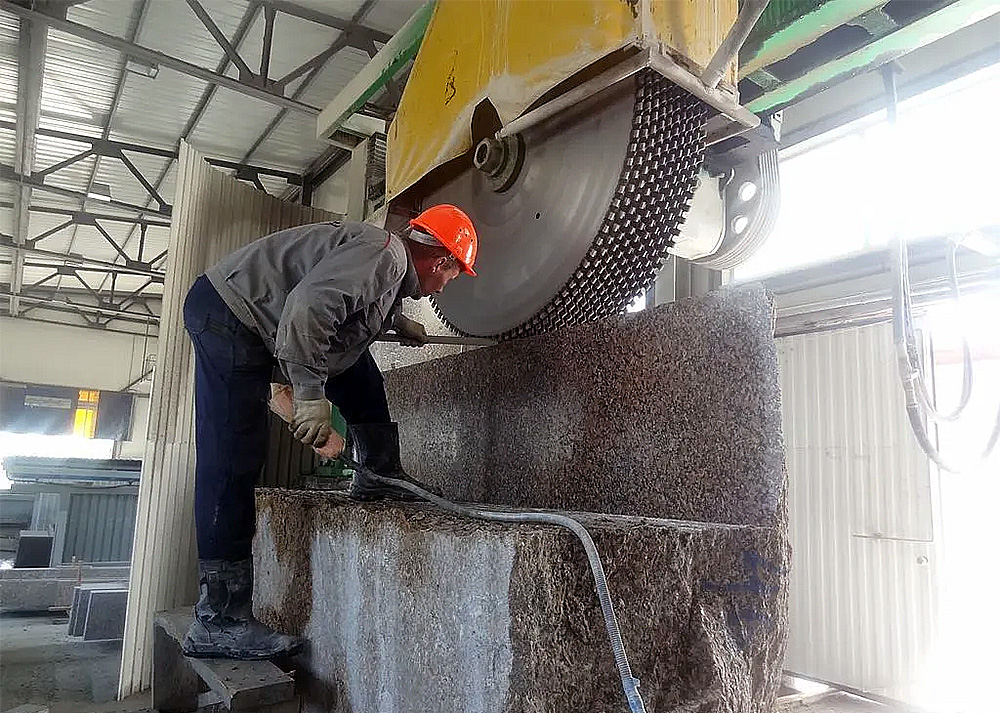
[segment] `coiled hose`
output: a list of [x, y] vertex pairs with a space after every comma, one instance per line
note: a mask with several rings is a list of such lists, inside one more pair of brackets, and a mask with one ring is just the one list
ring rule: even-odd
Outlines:
[[510, 512], [486, 510], [455, 504], [405, 480], [382, 477], [365, 468], [344, 454], [339, 458], [349, 467], [358, 470], [365, 470], [366, 475], [386, 485], [404, 489], [421, 499], [431, 503], [448, 512], [484, 520], [503, 522], [552, 524], [568, 529], [580, 540], [586, 553], [593, 577], [614, 659], [631, 713], [647, 713], [638, 689], [640, 681], [633, 677], [624, 646], [601, 559], [592, 537], [581, 523], [566, 515], [544, 512]]

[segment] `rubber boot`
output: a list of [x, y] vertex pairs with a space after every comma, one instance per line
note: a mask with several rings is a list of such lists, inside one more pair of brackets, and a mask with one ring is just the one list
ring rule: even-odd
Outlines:
[[252, 613], [253, 566], [250, 559], [239, 561], [199, 560], [200, 599], [195, 606], [195, 618], [182, 644], [185, 655], [196, 657], [241, 659], [248, 660], [267, 659], [294, 654], [303, 647], [304, 639], [278, 633], [255, 618]]
[[416, 480], [407, 474], [401, 465], [398, 424], [390, 423], [356, 424], [349, 427], [349, 436], [354, 460], [363, 467], [355, 471], [350, 492], [351, 497], [364, 500], [387, 499], [412, 501], [420, 499], [404, 488], [383, 482], [375, 478], [372, 474], [392, 479], [408, 481], [440, 497], [442, 491]]

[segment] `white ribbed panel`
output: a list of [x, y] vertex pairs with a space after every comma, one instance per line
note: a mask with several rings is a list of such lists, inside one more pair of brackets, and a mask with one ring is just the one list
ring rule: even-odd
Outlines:
[[879, 325], [783, 338], [778, 340], [790, 502], [790, 537], [794, 555], [790, 591], [790, 632], [785, 668], [798, 673], [905, 700], [928, 655], [935, 634], [938, 560], [932, 513], [931, 467], [911, 435], [897, 377], [890, 325]]
[[196, 597], [196, 552], [193, 511], [195, 450], [194, 439], [193, 357], [189, 338], [183, 327], [182, 307], [189, 287], [204, 270], [230, 252], [266, 234], [295, 225], [334, 219], [333, 213], [283, 202], [254, 189], [211, 168], [187, 143], [182, 144], [167, 263], [157, 365], [151, 396], [146, 448], [141, 477], [119, 695], [125, 696], [146, 688], [150, 684], [153, 613], [192, 603]]

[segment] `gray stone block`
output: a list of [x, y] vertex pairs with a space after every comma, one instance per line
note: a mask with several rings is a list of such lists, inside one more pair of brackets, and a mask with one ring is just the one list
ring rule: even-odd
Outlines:
[[271, 661], [243, 661], [187, 657], [183, 654], [181, 646], [184, 637], [193, 620], [192, 608], [186, 607], [181, 609], [158, 613], [154, 618], [154, 642], [152, 684], [153, 707], [162, 713], [187, 713], [219, 705], [222, 710], [247, 713], [299, 713], [299, 704], [292, 675], [283, 671]]
[[[452, 516], [423, 505], [355, 504], [336, 494], [259, 490], [256, 556], [255, 612], [271, 625], [309, 638], [309, 648], [298, 663], [305, 711], [339, 713], [489, 713], [612, 712], [626, 709], [589, 568], [580, 543], [566, 530], [544, 525], [500, 525]], [[627, 651], [649, 711], [695, 710], [770, 713], [779, 682], [785, 635], [785, 546], [768, 528], [578, 514], [591, 532], [604, 560]]]
[[110, 640], [123, 639], [128, 589], [108, 590], [94, 589], [85, 591], [86, 599], [86, 616], [83, 628], [83, 637], [85, 641]]
[[84, 636], [84, 630], [86, 626], [91, 594], [94, 590], [113, 591], [128, 591], [128, 582], [123, 580], [118, 582], [108, 582], [84, 583], [74, 587], [68, 626], [68, 635], [75, 637]]
[[0, 611], [43, 611], [53, 608], [72, 607], [74, 588], [82, 582], [102, 583], [105, 588], [114, 588], [119, 582], [127, 582], [129, 575], [129, 566], [62, 565], [58, 567], [39, 569], [18, 569], [0, 570]]
[[411, 474], [442, 488], [450, 499], [526, 507], [575, 510], [750, 525], [773, 524], [784, 518], [785, 484], [779, 388], [770, 299], [759, 285], [725, 290], [634, 314], [483, 348], [386, 373], [391, 412], [400, 423], [404, 462]]
[[67, 630], [68, 635], [72, 637], [83, 636], [83, 626], [85, 622], [85, 609], [82, 605], [83, 594], [85, 590], [81, 585], [74, 588], [72, 602]]
[[[788, 556], [781, 415], [771, 303], [762, 288], [751, 286], [398, 369], [386, 375], [392, 413], [401, 425], [405, 466], [416, 476], [443, 489], [451, 500], [604, 514], [581, 514], [603, 555], [630, 659], [650, 711], [771, 713], [785, 648]], [[350, 504], [334, 493], [288, 493], [260, 490], [256, 547], [258, 615], [273, 625], [312, 640], [300, 669], [308, 681], [304, 695], [307, 711], [427, 713], [621, 712], [625, 706], [583, 550], [571, 535], [550, 526], [489, 524], [450, 516], [423, 505]]]

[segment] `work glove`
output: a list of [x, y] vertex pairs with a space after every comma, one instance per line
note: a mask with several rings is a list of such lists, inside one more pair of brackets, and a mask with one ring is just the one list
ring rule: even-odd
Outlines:
[[428, 337], [424, 324], [408, 318], [400, 314], [395, 319], [393, 323], [393, 327], [396, 333], [401, 338], [401, 344], [405, 346], [416, 347], [422, 347], [428, 343]]
[[327, 399], [304, 400], [295, 399], [294, 404], [294, 410], [289, 429], [297, 440], [306, 445], [316, 448], [322, 448], [334, 432], [330, 423], [332, 408], [331, 404]]

